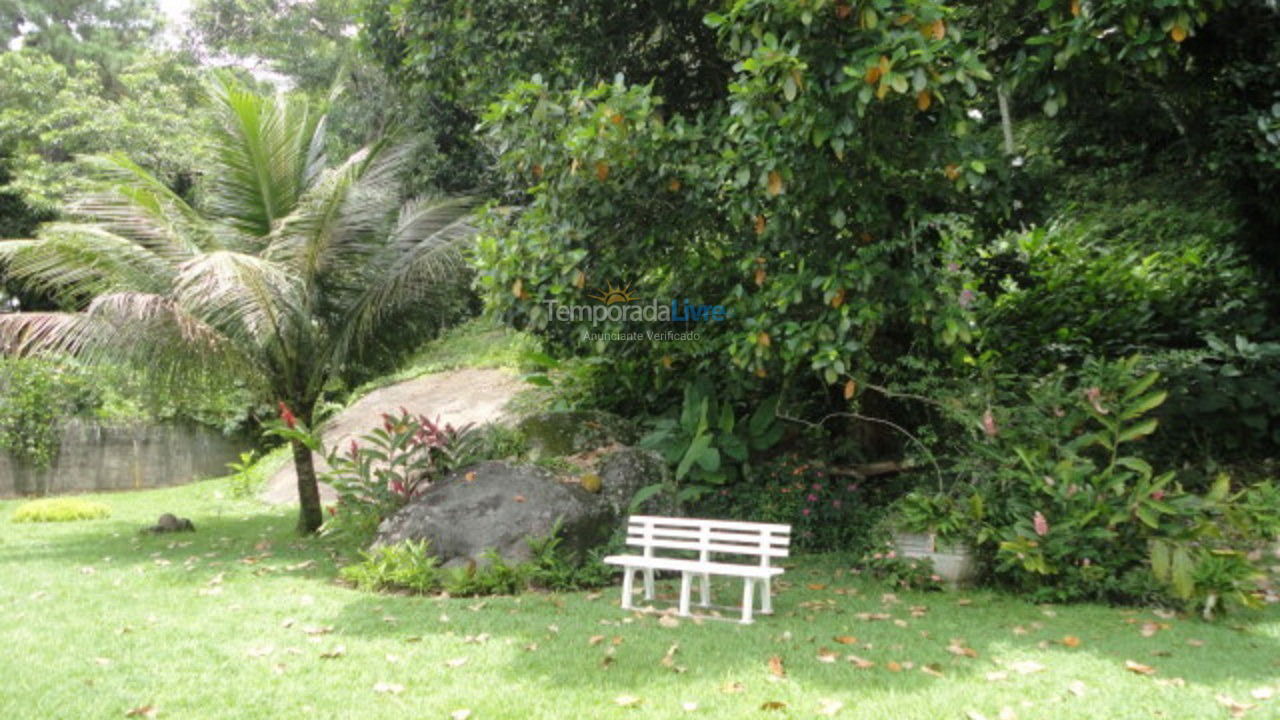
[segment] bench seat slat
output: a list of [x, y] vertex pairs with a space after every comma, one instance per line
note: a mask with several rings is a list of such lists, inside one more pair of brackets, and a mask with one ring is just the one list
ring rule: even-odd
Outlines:
[[716, 528], [703, 529], [691, 528], [672, 528], [653, 526], [634, 526], [628, 529], [630, 534], [636, 536], [650, 535], [655, 537], [685, 539], [700, 539], [707, 536], [712, 540], [723, 540], [733, 542], [749, 542], [758, 544], [763, 535], [772, 544], [789, 544], [789, 536], [772, 533], [766, 533], [741, 530], [727, 530]]
[[755, 556], [780, 557], [788, 557], [788, 550], [784, 547], [761, 547], [759, 543], [751, 544], [734, 544], [711, 542], [706, 543], [690, 540], [674, 540], [637, 538], [634, 540], [628, 539], [628, 545], [659, 549], [700, 551], [705, 549], [713, 552]]
[[759, 533], [764, 532], [775, 534], [789, 535], [791, 531], [790, 525], [782, 524], [690, 518], [675, 518], [656, 516], [630, 516], [629, 523], [633, 525], [665, 526], [685, 528], [691, 527], [696, 528], [708, 527], [714, 529], [735, 530]]
[[742, 577], [764, 578], [779, 575], [784, 572], [784, 568], [752, 566], [728, 563], [705, 562], [696, 560], [685, 560], [673, 558], [649, 557], [634, 555], [622, 555], [618, 556], [608, 556], [602, 560], [607, 564], [652, 568], [658, 570], [683, 571]]

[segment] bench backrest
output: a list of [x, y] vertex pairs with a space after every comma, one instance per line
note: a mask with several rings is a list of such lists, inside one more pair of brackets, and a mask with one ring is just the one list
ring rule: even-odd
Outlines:
[[790, 525], [689, 518], [676, 518], [656, 516], [631, 516], [628, 521], [627, 545], [642, 548], [645, 557], [653, 557], [655, 550], [685, 550], [698, 552], [699, 560], [710, 561], [712, 553], [728, 554], [758, 557], [760, 566], [770, 567], [770, 558], [787, 557], [791, 530]]

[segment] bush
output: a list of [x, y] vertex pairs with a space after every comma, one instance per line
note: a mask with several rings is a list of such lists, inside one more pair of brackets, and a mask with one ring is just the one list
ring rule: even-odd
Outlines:
[[793, 453], [767, 461], [755, 469], [750, 479], [720, 489], [705, 499], [698, 507], [698, 513], [709, 517], [756, 522], [786, 523], [792, 525], [792, 545], [798, 549], [812, 551], [863, 550], [869, 547], [871, 530], [879, 511], [860, 482], [831, 474], [823, 464], [801, 461]]
[[99, 406], [102, 397], [94, 385], [92, 376], [79, 365], [61, 360], [37, 357], [0, 357], [0, 450], [5, 450], [18, 461], [35, 468], [48, 468], [56, 456], [59, 448], [61, 423], [65, 418]]
[[1274, 492], [1266, 483], [1232, 494], [1229, 477], [1220, 476], [1203, 496], [1186, 490], [1171, 471], [1160, 473], [1141, 454], [1141, 444], [1159, 425], [1151, 413], [1163, 403], [1168, 393], [1154, 388], [1159, 374], [1138, 375], [1139, 357], [1117, 363], [1089, 362], [1077, 376], [1058, 371], [1025, 389], [1021, 402], [984, 410], [976, 432], [952, 464], [984, 499], [985, 518], [975, 540], [998, 582], [1040, 601], [1096, 600], [1130, 602], [1159, 597], [1212, 611], [1228, 599], [1250, 606], [1256, 599], [1255, 571], [1245, 554], [1258, 543], [1272, 539], [1280, 528], [1275, 511], [1266, 507]]
[[11, 516], [11, 522], [63, 522], [98, 519], [110, 516], [111, 510], [106, 504], [75, 498], [46, 498], [28, 502], [18, 507]]
[[430, 555], [428, 541], [407, 541], [391, 546], [381, 546], [361, 553], [359, 562], [343, 567], [339, 576], [362, 590], [381, 591], [401, 591], [421, 594], [443, 592], [453, 596], [510, 595], [527, 588], [567, 591], [603, 586], [611, 580], [613, 570], [599, 561], [611, 548], [599, 548], [585, 559], [573, 557], [562, 546], [557, 525], [548, 536], [528, 540], [533, 556], [531, 561], [512, 566], [508, 564], [495, 552], [486, 552], [479, 562], [448, 569], [439, 568], [436, 558]]
[[349, 444], [345, 449], [331, 448], [327, 454], [328, 471], [321, 478], [338, 492], [338, 504], [330, 508], [331, 519], [326, 525], [326, 533], [346, 534], [358, 540], [372, 535], [381, 520], [393, 513], [450, 471], [477, 459], [480, 448], [469, 424], [459, 429], [401, 409], [399, 416], [384, 414], [383, 425]]

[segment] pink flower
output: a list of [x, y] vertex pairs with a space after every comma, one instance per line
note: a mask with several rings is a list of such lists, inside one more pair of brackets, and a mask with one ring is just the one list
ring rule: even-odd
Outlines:
[[811, 514], [811, 510], [809, 508], [805, 508], [801, 511], [804, 516], [808, 516]]
[[1158, 501], [1163, 499], [1165, 496], [1165, 492], [1162, 490], [1157, 490], [1153, 492], [1152, 491], [1151, 496], [1153, 499]]
[[1046, 535], [1049, 531], [1049, 525], [1044, 515], [1038, 510], [1033, 517], [1033, 523], [1034, 529], [1037, 535], [1042, 536]]
[[817, 483], [813, 483], [811, 487], [813, 491], [818, 491], [822, 489], [822, 488], [821, 484]]
[[847, 485], [846, 490], [848, 492], [853, 492], [857, 490], [859, 486], [855, 483], [850, 483], [852, 484]]
[[889, 559], [892, 559], [896, 558], [896, 551], [888, 551], [890, 552], [886, 553], [885, 557]]
[[840, 508], [842, 506], [842, 502], [841, 501], [837, 499], [832, 501], [832, 507], [836, 508]]
[[999, 430], [992, 412], [989, 408], [983, 412], [981, 422], [984, 433], [989, 437], [997, 437]]
[[807, 497], [808, 502], [813, 502], [817, 501], [818, 497], [816, 494], [815, 494], [810, 493]]
[[357, 441], [353, 439], [350, 444], [349, 454], [353, 460], [358, 456], [358, 451], [359, 447]]
[[960, 294], [958, 299], [958, 303], [963, 309], [968, 307], [975, 301], [975, 293], [970, 289], [965, 288]]

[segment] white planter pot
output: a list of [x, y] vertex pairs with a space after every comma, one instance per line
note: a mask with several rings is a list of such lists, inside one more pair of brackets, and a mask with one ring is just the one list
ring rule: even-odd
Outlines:
[[948, 584], [954, 587], [965, 586], [971, 583], [977, 575], [977, 567], [971, 550], [967, 545], [939, 543], [935, 534], [898, 532], [894, 536], [895, 548], [900, 556], [905, 557], [927, 559], [931, 561], [935, 572]]

